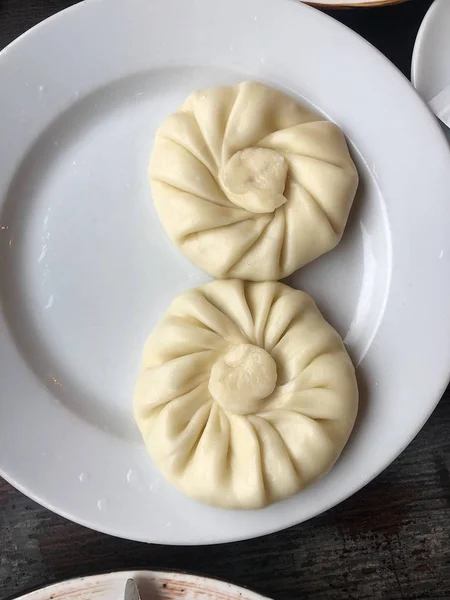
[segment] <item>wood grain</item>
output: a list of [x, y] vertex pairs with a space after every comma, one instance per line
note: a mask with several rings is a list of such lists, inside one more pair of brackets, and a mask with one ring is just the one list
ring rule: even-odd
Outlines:
[[[450, 393], [449, 390], [420, 434], [400, 457], [372, 483], [344, 503], [311, 521], [274, 535], [241, 543], [199, 548], [167, 547], [130, 542], [102, 535], [69, 522], [38, 506], [0, 479], [0, 598], [5, 599], [44, 584], [71, 577], [128, 568], [169, 568], [199, 572], [222, 578], [254, 589], [277, 600], [393, 600], [450, 599]], [[326, 11], [356, 30], [383, 51], [405, 74], [409, 74], [413, 41], [422, 18], [432, 0], [412, 0], [402, 5], [372, 10]], [[72, 3], [68, 0], [0, 0], [0, 46], [4, 46], [30, 26]]]

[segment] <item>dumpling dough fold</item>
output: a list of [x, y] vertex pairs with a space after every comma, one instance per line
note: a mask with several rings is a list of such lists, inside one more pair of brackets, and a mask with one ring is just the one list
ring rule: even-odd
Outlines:
[[248, 81], [234, 86], [214, 88], [193, 92], [178, 111], [168, 117], [158, 129], [149, 170], [154, 202], [163, 225], [171, 239], [192, 262], [213, 276], [219, 278], [238, 278], [256, 281], [276, 280], [286, 277], [300, 267], [335, 247], [341, 238], [358, 184], [358, 173], [349, 153], [344, 135], [337, 125], [324, 119], [280, 91], [254, 81]]
[[278, 282], [255, 283], [238, 280], [221, 280], [184, 293], [175, 299], [147, 341], [143, 355], [142, 371], [135, 389], [134, 414], [148, 450], [167, 479], [188, 496], [218, 507], [237, 509], [259, 508], [294, 494], [327, 472], [337, 459], [351, 432], [357, 412], [358, 394], [354, 368], [339, 335], [324, 319], [310, 296]]

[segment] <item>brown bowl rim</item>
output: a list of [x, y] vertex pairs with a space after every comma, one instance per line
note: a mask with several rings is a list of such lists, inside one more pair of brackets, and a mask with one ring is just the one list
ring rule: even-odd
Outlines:
[[335, 9], [344, 8], [368, 8], [384, 6], [399, 4], [407, 0], [378, 0], [370, 2], [368, 1], [364, 2], [364, 1], [357, 4], [353, 3], [349, 3], [345, 0], [343, 0], [338, 4], [329, 4], [313, 0], [304, 0], [306, 4], [319, 8]]

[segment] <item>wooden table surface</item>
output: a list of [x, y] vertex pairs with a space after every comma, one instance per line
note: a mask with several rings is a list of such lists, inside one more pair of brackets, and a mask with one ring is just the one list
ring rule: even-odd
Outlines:
[[[433, 415], [419, 435], [397, 460], [374, 481], [347, 501], [315, 519], [280, 533], [251, 541], [211, 547], [188, 548], [148, 545], [125, 541], [103, 535], [69, 522], [39, 506], [0, 479], [0, 598], [4, 599], [61, 579], [125, 568], [170, 568], [200, 572], [251, 587], [277, 600], [382, 599], [450, 599], [450, 392], [447, 391]], [[410, 0], [406, 3], [388, 8], [328, 12], [357, 31], [375, 45], [409, 77], [411, 53], [416, 32], [431, 0]], [[4, 46], [32, 25], [75, 2], [68, 0], [0, 0], [0, 47]]]

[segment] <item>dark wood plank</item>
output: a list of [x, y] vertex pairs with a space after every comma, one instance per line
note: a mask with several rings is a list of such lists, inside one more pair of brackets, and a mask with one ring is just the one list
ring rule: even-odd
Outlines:
[[[195, 548], [167, 547], [134, 543], [102, 535], [69, 522], [38, 506], [0, 479], [0, 598], [4, 599], [38, 586], [66, 578], [124, 568], [173, 568], [201, 572], [252, 587], [278, 600], [312, 599], [317, 600], [344, 599], [366, 600], [429, 599], [450, 599], [450, 394], [449, 390], [424, 429], [409, 447], [386, 471], [359, 493], [316, 519], [271, 536], [236, 544]], [[413, 42], [420, 22], [431, 0], [410, 0], [407, 4], [383, 9], [328, 12], [366, 37], [389, 57], [408, 75]], [[0, 0], [0, 48], [41, 19], [73, 3], [69, 0]]]

